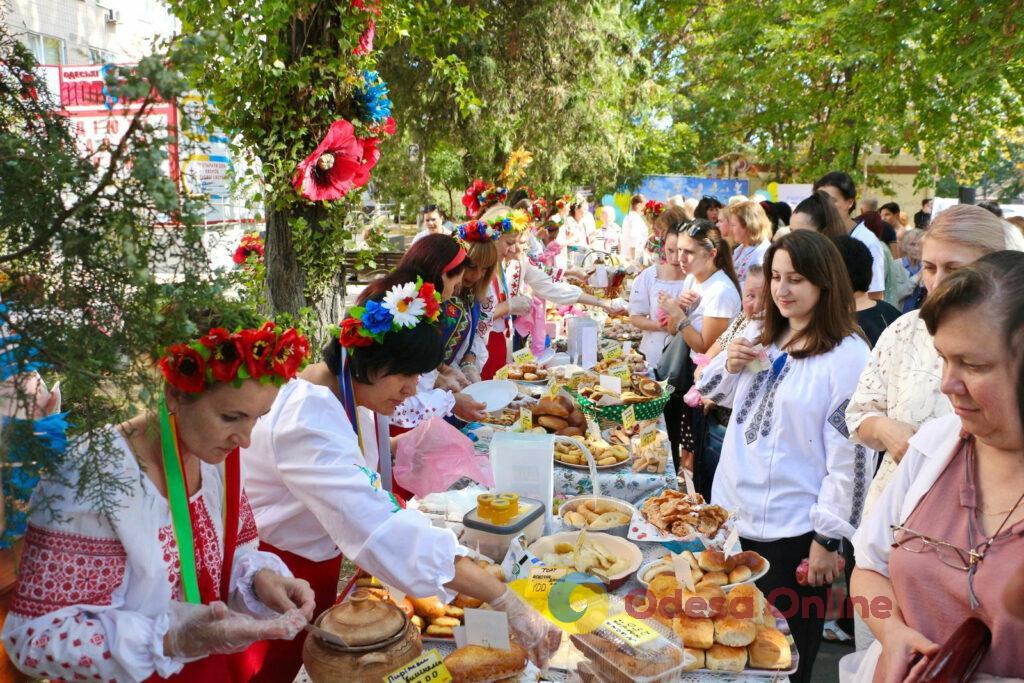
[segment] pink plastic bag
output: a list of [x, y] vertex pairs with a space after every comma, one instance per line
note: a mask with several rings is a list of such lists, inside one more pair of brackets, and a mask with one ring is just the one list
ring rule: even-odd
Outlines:
[[443, 492], [462, 477], [468, 477], [488, 487], [494, 487], [493, 475], [486, 457], [476, 455], [471, 441], [454, 427], [440, 418], [434, 418], [421, 424], [398, 439], [395, 464], [393, 472], [396, 481], [404, 488], [421, 498], [429, 494]]
[[546, 322], [545, 301], [533, 296], [531, 303], [531, 309], [528, 314], [516, 317], [514, 325], [517, 332], [523, 337], [530, 336], [530, 348], [535, 357], [541, 355], [545, 349]]

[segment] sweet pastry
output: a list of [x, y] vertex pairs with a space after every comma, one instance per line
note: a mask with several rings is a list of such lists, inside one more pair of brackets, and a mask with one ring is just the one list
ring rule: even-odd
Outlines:
[[785, 635], [779, 630], [769, 627], [759, 627], [755, 639], [748, 647], [749, 664], [752, 668], [771, 669], [781, 670], [790, 668], [792, 664], [792, 657], [789, 643]]
[[733, 647], [745, 647], [753, 642], [757, 634], [757, 627], [751, 619], [739, 619], [726, 616], [714, 620], [714, 639], [716, 643]]
[[701, 552], [697, 556], [697, 562], [701, 569], [707, 572], [726, 572], [730, 569], [727, 567], [727, 559], [721, 551], [706, 550]]
[[684, 666], [682, 670], [686, 672], [693, 671], [704, 668], [705, 666], [705, 652], [703, 649], [699, 649], [688, 647], [684, 647], [685, 659], [692, 659], [690, 664]]
[[749, 580], [753, 575], [751, 569], [745, 566], [737, 566], [729, 572], [728, 579], [729, 584], [734, 584]]
[[416, 614], [426, 619], [437, 619], [445, 616], [445, 605], [435, 595], [427, 598], [417, 598], [411, 597], [409, 598], [413, 605]]
[[729, 577], [723, 571], [709, 571], [704, 574], [701, 580], [701, 584], [708, 584], [720, 586], [728, 585], [729, 581]]
[[453, 601], [452, 605], [463, 608], [479, 608], [483, 601], [460, 593], [456, 597]]
[[549, 415], [561, 418], [567, 418], [571, 411], [571, 407], [567, 409], [561, 401], [547, 397], [543, 397], [537, 404], [533, 411], [533, 415]]
[[474, 645], [468, 645], [451, 653], [443, 661], [454, 683], [476, 683], [484, 681], [493, 681], [517, 676], [526, 668], [527, 656], [526, 650], [516, 643], [512, 642], [510, 651]]
[[705, 652], [705, 665], [708, 670], [715, 671], [739, 673], [746, 667], [747, 659], [747, 652], [746, 648], [732, 647], [719, 644], [715, 644]]
[[694, 618], [684, 615], [680, 615], [673, 620], [672, 628], [674, 633], [686, 647], [706, 650], [714, 645], [715, 631], [714, 623], [711, 619], [703, 618]]
[[433, 624], [429, 624], [423, 634], [429, 637], [438, 637], [449, 638], [453, 637], [453, 627], [449, 626], [444, 626]]
[[542, 415], [538, 418], [535, 414], [535, 422], [546, 429], [556, 432], [569, 426], [566, 419], [550, 415]]
[[638, 679], [653, 678], [679, 666], [682, 660], [683, 654], [678, 648], [660, 647], [645, 647], [641, 652], [619, 641], [611, 640], [602, 636], [599, 632], [570, 636], [571, 642], [586, 656], [591, 660], [599, 663], [602, 679], [610, 683], [630, 683]]
[[738, 619], [759, 619], [764, 612], [766, 601], [760, 590], [753, 584], [742, 584], [732, 588], [727, 597], [727, 611], [729, 616]]

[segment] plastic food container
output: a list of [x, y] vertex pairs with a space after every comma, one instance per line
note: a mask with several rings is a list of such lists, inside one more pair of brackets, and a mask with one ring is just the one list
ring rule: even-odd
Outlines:
[[584, 672], [605, 683], [658, 683], [675, 681], [689, 658], [680, 647], [664, 636], [660, 629], [654, 627], [649, 620], [636, 619], [620, 608], [611, 608], [607, 620], [593, 632], [571, 636], [570, 641], [587, 659], [586, 666], [580, 665]]
[[474, 508], [463, 517], [463, 525], [465, 529], [460, 542], [468, 548], [479, 549], [479, 552], [498, 563], [502, 562], [513, 539], [523, 533], [528, 544], [540, 538], [543, 533], [545, 517], [545, 505], [540, 501], [532, 498], [518, 497], [518, 514], [502, 524], [496, 524], [490, 519], [482, 519], [478, 513], [478, 508]]

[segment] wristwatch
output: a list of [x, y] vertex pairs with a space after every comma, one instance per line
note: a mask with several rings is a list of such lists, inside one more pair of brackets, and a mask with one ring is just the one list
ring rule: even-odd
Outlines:
[[813, 536], [813, 540], [830, 552], [835, 552], [839, 549], [841, 541], [840, 539], [835, 539], [827, 537], [819, 533], [815, 532]]

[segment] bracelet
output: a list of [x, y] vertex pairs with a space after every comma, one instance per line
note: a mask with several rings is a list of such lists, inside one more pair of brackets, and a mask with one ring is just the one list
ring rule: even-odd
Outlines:
[[813, 541], [817, 543], [830, 552], [835, 552], [839, 549], [840, 543], [840, 539], [833, 539], [825, 536], [817, 532], [815, 532], [813, 536]]
[[691, 323], [688, 317], [686, 317], [677, 324], [675, 331], [678, 334], [684, 328], [691, 325]]

